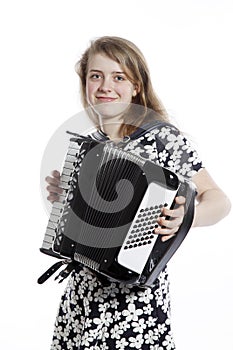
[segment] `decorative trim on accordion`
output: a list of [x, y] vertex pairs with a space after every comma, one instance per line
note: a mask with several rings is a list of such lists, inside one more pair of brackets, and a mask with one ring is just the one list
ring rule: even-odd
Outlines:
[[82, 264], [96, 271], [98, 271], [100, 266], [100, 264], [93, 260], [79, 253], [75, 253], [74, 256], [74, 260], [81, 263]]
[[130, 152], [127, 152], [124, 150], [115, 146], [113, 142], [107, 142], [104, 148], [104, 152], [110, 154], [116, 158], [122, 158], [129, 161], [133, 162], [133, 163], [138, 165], [139, 167], [143, 167], [144, 163], [145, 165], [146, 160]]

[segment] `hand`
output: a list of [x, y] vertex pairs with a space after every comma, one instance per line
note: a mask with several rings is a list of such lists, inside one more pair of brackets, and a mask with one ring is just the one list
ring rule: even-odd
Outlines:
[[[175, 236], [176, 233], [179, 229], [184, 217], [184, 211], [185, 197], [181, 196], [175, 198], [175, 202], [179, 205], [176, 209], [171, 209], [171, 210], [164, 207], [162, 210], [162, 215], [164, 215], [157, 220], [158, 223], [161, 227], [156, 228], [154, 231], [156, 234], [160, 234], [163, 235], [162, 240], [163, 242]], [[166, 220], [166, 216], [172, 217], [168, 220]]]
[[63, 189], [59, 187], [60, 183], [60, 174], [57, 170], [53, 170], [51, 174], [53, 176], [47, 176], [45, 179], [45, 181], [49, 184], [46, 188], [49, 193], [49, 196], [46, 198], [52, 203], [59, 200], [59, 195], [63, 193]]

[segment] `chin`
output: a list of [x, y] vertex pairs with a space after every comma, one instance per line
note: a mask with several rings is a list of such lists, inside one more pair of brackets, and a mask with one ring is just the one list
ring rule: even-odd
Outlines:
[[108, 102], [104, 103], [100, 103], [93, 106], [94, 111], [103, 118], [111, 118], [119, 116], [122, 116], [127, 110], [130, 104], [129, 103], [113, 102]]

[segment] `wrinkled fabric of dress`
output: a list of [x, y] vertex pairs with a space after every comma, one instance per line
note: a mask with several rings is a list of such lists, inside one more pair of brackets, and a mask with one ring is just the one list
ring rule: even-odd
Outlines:
[[[159, 275], [154, 287], [141, 289], [141, 287], [112, 282], [106, 285], [86, 267], [79, 267], [71, 273], [68, 284], [62, 297], [56, 320], [51, 350], [111, 350], [115, 349], [168, 350], [176, 349], [171, 329], [170, 318], [170, 305], [169, 282], [167, 266]], [[165, 167], [183, 177], [190, 178], [203, 167], [196, 151], [188, 140], [173, 126], [169, 124], [163, 124], [128, 142], [124, 149], [134, 153], [154, 162], [158, 165]]]

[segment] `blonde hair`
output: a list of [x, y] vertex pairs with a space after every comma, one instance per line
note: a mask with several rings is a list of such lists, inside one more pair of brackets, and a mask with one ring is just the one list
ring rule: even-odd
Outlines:
[[[143, 106], [147, 112], [140, 116], [131, 117], [131, 121], [124, 122], [122, 126], [122, 132], [124, 135], [129, 134], [135, 130], [139, 126], [143, 123], [153, 120], [169, 121], [168, 115], [164, 107], [153, 89], [149, 71], [146, 61], [141, 51], [137, 47], [137, 46], [128, 40], [119, 37], [111, 36], [103, 36], [91, 42], [90, 46], [83, 54], [80, 60], [75, 64], [75, 69], [80, 78], [81, 86], [81, 97], [84, 108], [89, 107], [86, 96], [86, 81], [89, 59], [96, 54], [103, 54], [110, 58], [121, 65], [130, 81], [138, 87], [138, 92], [136, 96], [132, 98], [132, 104]], [[148, 109], [153, 111], [153, 113], [148, 113]]]

